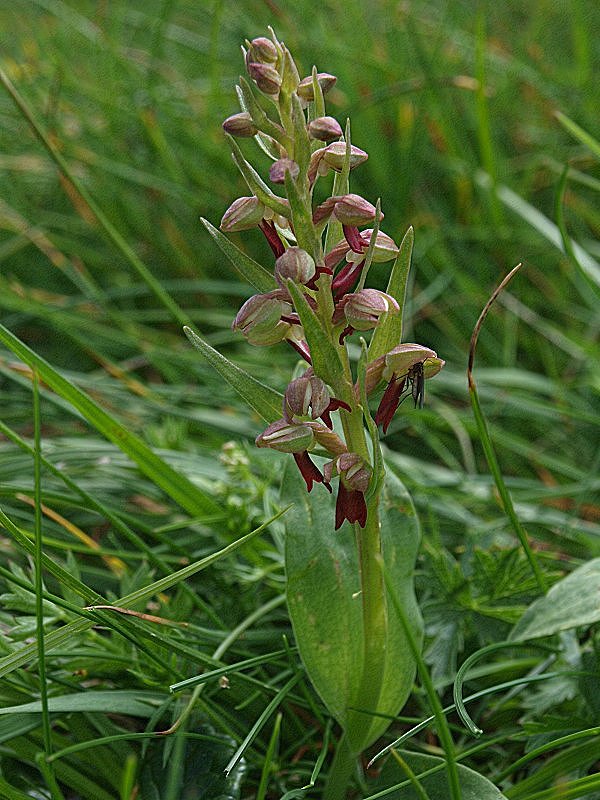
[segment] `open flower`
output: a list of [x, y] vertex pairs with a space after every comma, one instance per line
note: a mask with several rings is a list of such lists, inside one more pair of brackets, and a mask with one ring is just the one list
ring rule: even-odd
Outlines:
[[347, 452], [340, 455], [332, 461], [325, 465], [324, 472], [325, 479], [329, 482], [336, 473], [340, 478], [336, 503], [335, 530], [339, 529], [345, 520], [351, 523], [357, 522], [361, 527], [365, 527], [367, 516], [367, 509], [365, 497], [372, 475], [372, 469], [358, 454]]
[[381, 424], [385, 434], [397, 408], [407, 390], [411, 393], [416, 406], [422, 407], [423, 403], [425, 379], [435, 376], [446, 363], [437, 357], [436, 351], [415, 343], [405, 343], [398, 346], [369, 364], [367, 368], [366, 383], [367, 394], [371, 393], [382, 380], [388, 381], [375, 416], [375, 424]]

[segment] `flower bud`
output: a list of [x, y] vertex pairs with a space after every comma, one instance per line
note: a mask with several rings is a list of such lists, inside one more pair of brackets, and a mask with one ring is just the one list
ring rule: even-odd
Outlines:
[[272, 64], [276, 64], [278, 57], [278, 51], [276, 45], [269, 39], [265, 37], [257, 37], [249, 43], [247, 51], [247, 64], [253, 63]]
[[255, 196], [237, 198], [226, 211], [220, 223], [220, 227], [223, 232], [232, 232], [251, 229], [257, 225], [262, 221], [265, 211], [265, 207]]
[[306, 374], [288, 384], [284, 397], [284, 414], [285, 418], [296, 416], [305, 416], [310, 415], [314, 420], [319, 417], [328, 409], [330, 402], [330, 395], [326, 385], [321, 379], [314, 375]]
[[266, 346], [278, 343], [284, 339], [290, 330], [290, 324], [281, 320], [282, 316], [291, 314], [292, 306], [282, 298], [280, 289], [266, 294], [255, 295], [249, 298], [240, 309], [232, 324], [232, 330], [239, 330], [251, 345]]
[[314, 276], [316, 272], [316, 267], [313, 258], [303, 249], [295, 246], [291, 246], [276, 260], [275, 267], [275, 278], [283, 289], [286, 285], [286, 280], [290, 279], [296, 283], [305, 284], [309, 282]]
[[329, 116], [325, 116], [309, 121], [308, 128], [309, 137], [315, 140], [327, 142], [331, 142], [341, 137], [343, 132], [341, 127], [335, 118]]
[[[381, 231], [377, 233], [372, 259], [374, 263], [385, 262], [396, 258], [399, 252], [399, 248], [391, 237]], [[361, 232], [361, 238], [366, 242], [367, 246], [370, 244], [372, 229], [367, 229]]]
[[376, 326], [381, 315], [386, 313], [397, 314], [400, 310], [398, 303], [392, 296], [376, 289], [368, 288], [355, 293], [347, 295], [344, 299], [344, 314], [349, 325], [356, 330], [364, 331], [372, 329]]
[[358, 195], [354, 194], [348, 194], [339, 198], [334, 205], [333, 214], [343, 225], [355, 227], [361, 226], [373, 221], [376, 216], [376, 207]]
[[260, 90], [267, 95], [278, 95], [281, 85], [281, 76], [275, 67], [269, 64], [265, 64], [256, 62], [252, 62], [247, 65], [249, 75], [253, 79]]
[[[344, 166], [346, 151], [346, 142], [341, 141], [339, 142], [334, 142], [327, 146], [322, 156], [322, 160], [325, 165], [337, 172], [341, 172]], [[359, 148], [351, 144], [350, 151], [350, 170], [367, 160], [368, 154]]]
[[324, 465], [323, 473], [327, 481], [330, 481], [337, 473], [344, 482], [347, 488], [354, 491], [358, 491], [363, 493], [367, 491], [372, 473], [371, 467], [365, 462], [361, 456], [356, 453], [350, 452], [344, 452], [331, 461]]
[[276, 184], [285, 184], [285, 172], [289, 172], [292, 178], [296, 179], [299, 173], [299, 165], [294, 161], [288, 158], [283, 158], [274, 162], [271, 166], [269, 172], [269, 176], [271, 181]]
[[308, 450], [314, 444], [314, 436], [310, 426], [302, 423], [291, 423], [283, 419], [280, 419], [269, 425], [266, 430], [257, 436], [255, 442], [258, 447], [268, 447], [276, 450], [280, 452], [293, 453], [297, 453]]
[[241, 112], [228, 117], [222, 124], [223, 129], [229, 134], [235, 137], [253, 137], [258, 131], [253, 121], [251, 115], [247, 112]]
[[[311, 101], [315, 100], [314, 95], [313, 80], [312, 75], [306, 77], [300, 81], [295, 92], [304, 100]], [[325, 94], [333, 87], [337, 80], [335, 76], [325, 73], [317, 73], [317, 80], [323, 94]]]

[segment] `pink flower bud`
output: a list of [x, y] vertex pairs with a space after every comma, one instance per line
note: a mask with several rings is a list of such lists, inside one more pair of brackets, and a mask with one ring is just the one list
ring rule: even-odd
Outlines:
[[257, 62], [252, 62], [247, 65], [248, 72], [250, 76], [255, 82], [258, 87], [264, 94], [271, 95], [278, 95], [281, 85], [281, 76], [275, 67], [270, 64], [266, 64]]
[[344, 305], [343, 309], [346, 320], [353, 329], [363, 331], [370, 330], [376, 326], [381, 315], [388, 313], [395, 314], [399, 313], [400, 309], [398, 304], [392, 296], [376, 289], [368, 288], [346, 296], [343, 301]]
[[354, 194], [348, 194], [339, 198], [335, 204], [333, 210], [333, 214], [343, 225], [355, 227], [361, 226], [373, 221], [376, 215], [376, 208], [366, 200], [358, 195]]
[[[341, 172], [344, 165], [346, 153], [346, 142], [334, 142], [327, 146], [322, 156], [322, 161], [330, 168], [337, 172]], [[368, 154], [359, 148], [351, 144], [350, 153], [350, 170], [367, 160]]]
[[[312, 101], [314, 100], [314, 95], [313, 80], [312, 75], [304, 78], [299, 82], [296, 92], [303, 100]], [[317, 81], [323, 94], [326, 94], [335, 84], [337, 80], [335, 76], [325, 73], [317, 73]]]
[[265, 207], [255, 196], [250, 197], [241, 197], [236, 199], [226, 211], [220, 223], [220, 227], [223, 232], [232, 232], [250, 229], [256, 226], [262, 221], [265, 211]]
[[251, 115], [247, 112], [240, 112], [229, 117], [222, 123], [222, 127], [226, 132], [235, 137], [253, 137], [258, 131], [253, 121]]
[[281, 317], [289, 315], [292, 310], [291, 304], [283, 299], [281, 289], [266, 294], [254, 295], [245, 302], [234, 319], [231, 329], [240, 331], [251, 345], [268, 346], [279, 342], [285, 339], [291, 328], [290, 323], [281, 321]]
[[284, 397], [284, 417], [311, 415], [312, 419], [317, 419], [328, 409], [330, 402], [330, 395], [326, 385], [321, 379], [314, 375], [306, 374], [288, 384]]
[[247, 64], [251, 63], [276, 64], [278, 57], [278, 50], [274, 43], [269, 39], [265, 37], [257, 37], [249, 43], [247, 51]]
[[310, 121], [308, 125], [308, 131], [310, 138], [320, 141], [331, 142], [341, 137], [343, 132], [341, 127], [335, 118], [328, 116], [324, 116]]
[[[399, 254], [399, 249], [392, 238], [380, 230], [376, 235], [376, 240], [373, 252], [373, 262], [385, 262], [395, 258]], [[367, 246], [370, 244], [372, 229], [361, 230], [361, 238], [366, 242]]]
[[280, 452], [293, 453], [297, 453], [308, 450], [314, 444], [314, 436], [311, 427], [303, 423], [291, 423], [283, 419], [280, 419], [268, 426], [266, 430], [259, 434], [255, 441], [257, 447], [268, 447]]
[[280, 184], [285, 184], [285, 172], [289, 172], [292, 178], [296, 179], [299, 173], [299, 165], [294, 161], [287, 158], [283, 158], [274, 162], [270, 167], [269, 174], [270, 179], [273, 183]]
[[295, 246], [291, 246], [276, 260], [275, 267], [275, 278], [283, 289], [286, 285], [286, 280], [290, 279], [296, 283], [305, 284], [309, 282], [314, 276], [316, 272], [316, 267], [313, 258], [303, 249]]

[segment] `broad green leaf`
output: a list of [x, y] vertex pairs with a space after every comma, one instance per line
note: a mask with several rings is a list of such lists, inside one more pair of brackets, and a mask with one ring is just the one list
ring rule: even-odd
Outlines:
[[[85, 712], [117, 713], [137, 717], [148, 718], [155, 712], [156, 708], [168, 698], [168, 694], [141, 690], [91, 690], [87, 691], [56, 696], [48, 699], [48, 709], [50, 713]], [[8, 707], [0, 708], [0, 715], [42, 713], [41, 700], [27, 703]]]
[[[335, 499], [319, 484], [308, 494], [294, 465], [290, 465], [284, 476], [282, 491], [283, 502], [294, 502], [286, 517], [285, 554], [288, 604], [297, 646], [308, 674], [326, 706], [342, 727], [346, 728], [352, 709], [394, 715], [400, 712], [410, 693], [415, 674], [415, 665], [399, 620], [388, 601], [387, 644], [381, 691], [377, 708], [364, 708], [358, 693], [363, 667], [363, 627], [357, 550], [353, 527], [346, 524], [337, 532], [333, 531]], [[398, 478], [388, 472], [382, 493], [381, 524], [383, 558], [393, 577], [396, 591], [420, 638], [422, 629], [421, 616], [414, 596], [413, 573], [419, 538], [418, 522], [410, 497]], [[371, 725], [360, 742], [350, 742], [354, 752], [363, 749], [385, 731], [391, 721], [373, 716]], [[346, 730], [351, 741], [353, 732]]]
[[201, 217], [200, 220], [221, 250], [226, 256], [234, 268], [241, 276], [246, 281], [261, 293], [266, 293], [277, 288], [277, 283], [273, 275], [260, 264], [247, 255], [234, 244], [219, 230], [207, 220]]
[[315, 373], [332, 386], [337, 387], [343, 379], [343, 367], [336, 349], [302, 292], [292, 281], [288, 279], [287, 287], [301, 321], [309, 348]]
[[[400, 756], [417, 778], [428, 795], [429, 800], [451, 800], [444, 759], [434, 756], [418, 754], [406, 751], [398, 751]], [[462, 800], [506, 800], [505, 796], [484, 776], [469, 768], [459, 764], [457, 766], [462, 796]], [[398, 784], [408, 782], [407, 774], [392, 756], [385, 765], [378, 779], [376, 788], [380, 791]], [[422, 800], [411, 784], [395, 790], [388, 796], [394, 800]], [[426, 777], [421, 777], [426, 772], [434, 771]]]
[[389, 314], [376, 328], [369, 347], [369, 361], [372, 361], [388, 352], [397, 345], [401, 343], [402, 337], [404, 308], [407, 282], [411, 264], [411, 259], [414, 240], [414, 232], [412, 226], [407, 231], [400, 246], [399, 252], [393, 264], [386, 292], [392, 296], [398, 303], [400, 307], [400, 313], [396, 315]]
[[513, 641], [518, 641], [548, 636], [566, 630], [600, 621], [600, 558], [596, 558], [583, 565], [554, 585], [545, 596], [532, 603], [511, 631], [509, 638]]
[[281, 417], [283, 397], [280, 393], [257, 380], [248, 373], [231, 362], [188, 327], [184, 327], [184, 332], [192, 344], [199, 350], [209, 363], [245, 401], [250, 406], [266, 421], [270, 423]]
[[143, 473], [192, 516], [201, 516], [205, 514], [219, 514], [221, 510], [216, 502], [186, 477], [172, 468], [138, 437], [116, 419], [105, 411], [93, 400], [58, 372], [6, 328], [0, 324], [0, 341], [28, 366], [37, 371], [41, 379], [54, 391], [79, 411], [86, 420], [108, 439], [118, 446], [138, 467]]

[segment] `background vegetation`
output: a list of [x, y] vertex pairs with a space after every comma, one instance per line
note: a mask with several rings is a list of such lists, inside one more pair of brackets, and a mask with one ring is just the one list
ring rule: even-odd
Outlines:
[[[432, 346], [448, 364], [431, 384], [424, 411], [403, 406], [386, 439], [390, 464], [413, 493], [424, 531], [417, 586], [427, 626], [426, 659], [446, 706], [458, 666], [481, 647], [501, 642], [540, 592], [495, 493], [469, 404], [465, 372], [471, 330], [494, 285], [519, 260], [525, 265], [499, 300], [481, 332], [475, 371], [481, 401], [505, 478], [548, 585], [600, 554], [598, 395], [599, 391], [600, 181], [598, 137], [600, 8], [583, 0], [552, 2], [309, 2], [15, 0], [0, 7], [1, 66], [46, 136], [46, 147], [7, 90], [0, 93], [0, 321], [32, 351], [2, 333], [0, 355], [0, 626], [0, 795], [10, 798], [275, 798], [316, 781], [306, 796], [317, 796], [337, 732], [301, 671], [285, 609], [279, 518], [236, 550], [235, 543], [278, 515], [279, 458], [252, 448], [260, 425], [186, 341], [179, 324], [186, 318], [230, 358], [279, 390], [284, 388], [296, 361], [292, 350], [247, 348], [228, 326], [250, 288], [239, 283], [198, 221], [200, 214], [217, 224], [228, 203], [245, 192], [219, 125], [236, 108], [234, 86], [242, 66], [239, 45], [273, 25], [307, 75], [313, 63], [339, 78], [327, 108], [342, 122], [351, 116], [353, 139], [371, 158], [354, 176], [352, 188], [373, 202], [381, 196], [386, 231], [399, 241], [410, 223], [417, 233], [406, 339]], [[491, 653], [471, 671], [464, 693], [490, 692], [469, 707], [486, 733], [477, 744], [452, 713], [457, 758], [495, 782], [510, 800], [561, 797], [598, 798], [598, 639], [590, 620], [575, 618], [569, 630], [542, 640], [546, 649], [520, 646]], [[407, 777], [392, 757], [357, 776], [357, 796], [368, 798]], [[391, 732], [396, 736], [430, 714], [426, 695], [418, 688]], [[424, 731], [406, 743], [417, 754], [440, 755], [436, 732]], [[257, 232], [235, 240], [268, 266], [272, 260]], [[170, 694], [169, 686], [203, 672], [205, 682]], [[31, 367], [38, 371], [41, 433], [37, 428]], [[43, 593], [34, 576], [43, 554]], [[73, 174], [68, 178], [56, 165], [61, 156]], [[35, 639], [43, 621], [46, 653]], [[176, 726], [170, 737], [152, 734]], [[93, 200], [86, 204], [74, 182]]]

